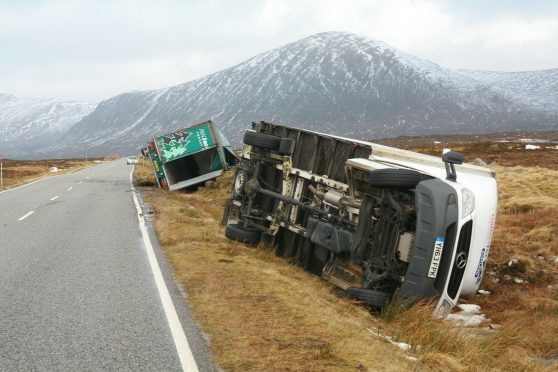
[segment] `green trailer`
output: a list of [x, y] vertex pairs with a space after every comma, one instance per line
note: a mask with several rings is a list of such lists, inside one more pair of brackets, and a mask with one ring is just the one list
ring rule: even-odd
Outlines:
[[237, 163], [238, 159], [229, 142], [211, 120], [150, 139], [147, 144], [147, 150], [159, 187], [172, 191], [197, 185], [220, 176], [224, 171]]

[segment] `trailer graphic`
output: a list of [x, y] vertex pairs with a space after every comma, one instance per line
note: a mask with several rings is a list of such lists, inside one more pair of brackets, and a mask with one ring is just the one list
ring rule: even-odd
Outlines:
[[176, 190], [193, 186], [218, 177], [227, 169], [236, 164], [238, 160], [229, 142], [215, 126], [212, 121], [208, 121], [153, 138], [148, 141], [147, 149], [159, 187], [171, 190]]

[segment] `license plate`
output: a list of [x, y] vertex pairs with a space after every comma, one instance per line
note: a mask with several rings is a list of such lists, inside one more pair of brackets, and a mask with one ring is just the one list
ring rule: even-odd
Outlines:
[[428, 277], [432, 278], [436, 278], [442, 254], [444, 243], [444, 238], [442, 237], [437, 237], [434, 246], [433, 254], [428, 274]]

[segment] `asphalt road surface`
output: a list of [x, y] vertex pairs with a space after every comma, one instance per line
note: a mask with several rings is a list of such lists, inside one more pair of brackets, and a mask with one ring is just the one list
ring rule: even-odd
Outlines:
[[174, 281], [148, 221], [144, 221], [136, 206], [145, 208], [129, 182], [132, 166], [127, 166], [123, 159], [70, 174], [51, 177], [19, 188], [0, 193], [0, 371], [34, 370], [63, 370], [67, 371], [100, 370], [188, 370], [215, 370], [205, 340], [196, 327], [184, 303], [184, 295]]

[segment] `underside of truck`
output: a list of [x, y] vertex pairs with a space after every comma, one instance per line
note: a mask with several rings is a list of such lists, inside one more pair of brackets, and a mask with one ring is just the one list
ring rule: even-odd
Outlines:
[[[372, 151], [368, 144], [261, 122], [253, 125], [254, 130], [246, 132], [244, 139], [245, 144], [232, 187], [232, 196], [225, 211], [226, 237], [249, 244], [265, 243], [273, 247], [277, 254], [310, 271], [322, 276], [344, 290], [352, 297], [375, 307], [382, 307], [396, 293], [402, 293], [402, 297], [407, 298], [430, 296], [443, 285], [448, 274], [448, 262], [440, 266], [438, 279], [430, 279], [427, 287], [423, 280], [410, 280], [401, 288], [406, 276], [428, 276], [423, 265], [411, 267], [412, 260], [428, 260], [429, 267], [433, 244], [429, 240], [434, 234], [428, 230], [425, 238], [426, 225], [441, 225], [428, 219], [438, 218], [425, 207], [423, 215], [417, 217], [417, 205], [426, 201], [432, 208], [436, 208], [434, 199], [442, 195], [447, 201], [452, 190], [444, 189], [445, 183], [414, 170], [390, 166], [372, 169], [359, 165], [359, 159], [367, 159]], [[444, 211], [441, 235], [451, 240], [451, 224], [455, 230], [456, 215], [447, 217]], [[423, 239], [426, 249], [421, 249]]]

